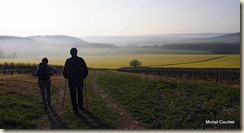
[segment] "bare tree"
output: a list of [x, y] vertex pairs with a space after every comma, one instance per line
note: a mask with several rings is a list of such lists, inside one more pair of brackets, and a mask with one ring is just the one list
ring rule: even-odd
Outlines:
[[0, 58], [5, 58], [5, 56], [4, 52], [0, 50]]
[[12, 53], [12, 58], [17, 58], [17, 53], [15, 52]]

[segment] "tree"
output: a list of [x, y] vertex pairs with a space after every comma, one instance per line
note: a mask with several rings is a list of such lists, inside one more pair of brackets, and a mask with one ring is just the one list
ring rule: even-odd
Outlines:
[[17, 58], [17, 53], [15, 52], [12, 53], [12, 58]]
[[132, 66], [135, 68], [139, 66], [141, 66], [142, 63], [136, 59], [133, 60], [129, 62], [131, 63], [129, 63], [131, 67]]
[[0, 58], [5, 58], [5, 56], [4, 52], [0, 50]]

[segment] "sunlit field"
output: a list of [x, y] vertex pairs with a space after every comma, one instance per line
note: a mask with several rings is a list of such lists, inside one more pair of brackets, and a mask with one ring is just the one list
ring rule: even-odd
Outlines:
[[[92, 56], [84, 57], [84, 58], [87, 62], [88, 66], [95, 68], [114, 68], [127, 67], [129, 66], [129, 62], [134, 59], [137, 59], [142, 62], [142, 66], [151, 67], [163, 68], [164, 67], [188, 68], [240, 68], [240, 55], [173, 55], [169, 54], [167, 55], [163, 54], [161, 55], [140, 55], [120, 56], [102, 56], [98, 57], [96, 56]], [[217, 58], [220, 57], [222, 58]]]
[[[134, 59], [137, 59], [142, 62], [142, 66], [156, 68], [162, 68], [166, 67], [175, 68], [240, 68], [240, 55], [238, 54], [233, 54], [229, 55], [229, 54], [224, 55], [206, 54], [150, 54], [148, 55], [137, 55], [105, 56], [83, 56], [83, 57], [86, 62], [88, 67], [93, 68], [102, 68], [115, 69], [123, 67], [129, 67], [129, 62]], [[18, 58], [20, 59], [0, 59], [0, 63], [2, 64], [6, 62], [11, 63], [11, 62], [16, 63], [32, 63], [30, 64], [36, 63], [36, 64], [40, 63], [41, 59], [42, 58], [28, 59], [24, 59]], [[56, 65], [64, 65], [66, 58], [61, 57], [59, 58], [49, 58], [49, 64]]]

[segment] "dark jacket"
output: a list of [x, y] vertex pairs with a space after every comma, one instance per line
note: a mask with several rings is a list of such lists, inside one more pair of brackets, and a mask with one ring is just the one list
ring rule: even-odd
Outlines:
[[87, 77], [88, 73], [88, 69], [86, 64], [84, 60], [83, 59], [83, 58], [76, 56], [74, 56], [66, 60], [63, 72], [63, 76], [67, 79], [72, 80], [77, 80], [75, 81], [81, 80]]
[[[57, 74], [57, 69], [44, 63], [40, 63], [35, 69], [34, 74], [33, 75], [37, 77], [38, 77], [39, 80], [47, 80], [51, 78], [50, 77], [49, 75], [55, 73], [53, 74]], [[39, 71], [42, 66], [46, 66], [47, 68], [47, 74], [45, 78], [43, 79], [42, 78], [44, 77], [40, 77]]]

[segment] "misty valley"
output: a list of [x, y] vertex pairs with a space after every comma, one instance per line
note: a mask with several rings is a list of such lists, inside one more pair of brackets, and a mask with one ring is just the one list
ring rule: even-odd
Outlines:
[[240, 54], [240, 33], [227, 34], [221, 33], [223, 34], [208, 34], [184, 34], [162, 35], [135, 36], [107, 37], [75, 37], [59, 35], [47, 36], [34, 36], [26, 37], [4, 36], [0, 36], [0, 58], [29, 58], [56, 57], [67, 57], [69, 54], [69, 49], [73, 47], [77, 47], [80, 51], [81, 56], [98, 56], [105, 55], [103, 56], [111, 55], [109, 56], [118, 55], [127, 55], [150, 54]]

